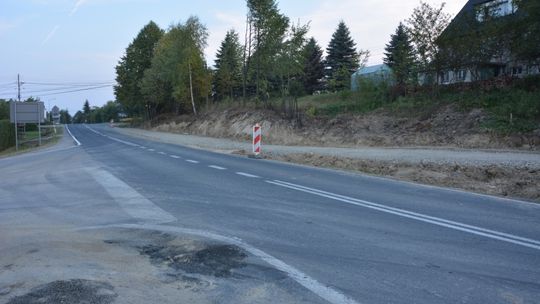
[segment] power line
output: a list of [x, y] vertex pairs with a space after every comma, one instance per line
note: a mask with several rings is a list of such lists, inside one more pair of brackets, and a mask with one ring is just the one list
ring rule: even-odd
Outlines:
[[46, 96], [57, 95], [75, 92], [83, 91], [94, 90], [108, 87], [112, 87], [115, 85], [111, 84], [108, 84], [110, 85], [104, 85], [86, 88], [71, 90], [59, 92], [43, 94], [35, 94], [39, 97]]
[[72, 83], [68, 82], [58, 82], [54, 83], [40, 82], [26, 82], [24, 83], [30, 85], [45, 86], [55, 86], [59, 85], [64, 86], [71, 86], [75, 87], [80, 86], [91, 86], [104, 85], [113, 84], [116, 82], [112, 81], [107, 81], [105, 82], [89, 82], [85, 83], [81, 82], [76, 82]]
[[[44, 93], [58, 91], [68, 90], [73, 89], [90, 88], [98, 86], [101, 86], [99, 85], [87, 85], [83, 86], [64, 86], [55, 88], [37, 89], [38, 88], [31, 90], [24, 90], [24, 93], [28, 94], [31, 93]], [[112, 84], [102, 84], [105, 85], [114, 85]]]

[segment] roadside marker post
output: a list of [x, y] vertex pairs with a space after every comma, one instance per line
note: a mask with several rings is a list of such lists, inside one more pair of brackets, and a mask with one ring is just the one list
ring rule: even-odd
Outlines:
[[262, 133], [262, 129], [259, 123], [257, 123], [253, 128], [253, 153], [256, 158], [260, 157], [261, 149]]

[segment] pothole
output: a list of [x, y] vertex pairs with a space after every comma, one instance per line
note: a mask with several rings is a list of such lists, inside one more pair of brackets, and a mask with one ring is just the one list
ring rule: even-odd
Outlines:
[[176, 270], [180, 270], [186, 273], [204, 275], [218, 277], [230, 277], [234, 269], [241, 268], [247, 266], [243, 259], [247, 258], [247, 254], [240, 247], [233, 245], [208, 245], [202, 248], [194, 250], [189, 250], [181, 246], [145, 245], [139, 249], [140, 253], [149, 257], [153, 263], [162, 264], [166, 264], [170, 267]]
[[66, 280], [68, 281], [61, 280], [42, 285], [35, 288], [27, 294], [15, 297], [9, 300], [6, 304], [48, 304], [69, 303], [100, 304], [108, 304], [113, 302], [118, 295], [114, 292], [114, 287], [108, 283], [103, 282], [79, 279]]

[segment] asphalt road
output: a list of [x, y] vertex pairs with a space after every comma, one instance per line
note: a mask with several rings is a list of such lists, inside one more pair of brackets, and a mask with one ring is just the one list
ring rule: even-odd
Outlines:
[[[336, 171], [221, 154], [129, 137], [118, 133], [106, 125], [70, 126], [71, 133], [83, 145], [76, 147], [60, 146], [55, 150], [31, 156], [0, 160], [2, 181], [22, 173], [25, 160], [32, 159], [33, 165], [57, 163], [64, 177], [52, 178], [56, 195], [42, 195], [39, 205], [48, 205], [64, 191], [76, 194], [75, 201], [92, 203], [92, 208], [80, 203], [71, 214], [70, 226], [87, 229], [139, 229], [158, 230], [165, 233], [192, 234], [241, 247], [270, 268], [287, 276], [277, 281], [292, 281], [282, 288], [294, 294], [280, 301], [337, 303], [540, 303], [540, 206], [535, 204]], [[17, 226], [17, 214], [9, 214], [6, 210], [36, 206], [34, 199], [20, 199], [41, 188], [18, 187], [15, 178], [1, 187], [0, 214]], [[53, 220], [61, 220], [66, 214], [46, 214]], [[0, 235], [0, 247], [14, 241], [15, 237], [2, 240]], [[0, 269], [0, 297], [2, 293], [2, 275], [7, 276]], [[52, 180], [39, 180], [42, 188]], [[36, 218], [41, 213], [31, 212]], [[24, 207], [15, 207], [15, 201]], [[77, 172], [85, 172], [81, 178]]]

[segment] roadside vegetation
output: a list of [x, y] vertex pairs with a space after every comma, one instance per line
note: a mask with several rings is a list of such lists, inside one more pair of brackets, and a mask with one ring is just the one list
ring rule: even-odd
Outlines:
[[[9, 101], [7, 100], [0, 99], [0, 155], [5, 155], [14, 153], [16, 144], [15, 137], [15, 128], [14, 124], [10, 122], [9, 111]], [[46, 145], [54, 143], [61, 137], [63, 130], [62, 126], [52, 126], [52, 119], [49, 112], [45, 123], [41, 124], [42, 130], [41, 129], [42, 144]], [[38, 144], [38, 137], [39, 133], [37, 124], [26, 124], [24, 128], [25, 132], [21, 133], [19, 138], [20, 144], [20, 151], [35, 148]], [[66, 123], [70, 123], [71, 119], [68, 110], [60, 110], [60, 121], [62, 124]], [[30, 98], [24, 101], [27, 102], [39, 101], [39, 99]]]
[[134, 39], [117, 65], [116, 103], [109, 103], [102, 108], [86, 108], [76, 116], [75, 122], [101, 122], [119, 118], [110, 109], [126, 114], [134, 123], [162, 121], [163, 117], [190, 115], [197, 117], [201, 112], [218, 109], [236, 108], [272, 110], [302, 126], [304, 117], [329, 117], [345, 114], [362, 115], [381, 108], [398, 115], [421, 115], [432, 110], [436, 107], [453, 104], [458, 110], [465, 111], [478, 108], [486, 111], [490, 117], [483, 124], [484, 128], [504, 135], [516, 132], [532, 132], [540, 127], [539, 77], [520, 79], [500, 77], [468, 84], [440, 85], [436, 79], [442, 70], [457, 70], [464, 67], [481, 65], [505, 49], [515, 54], [515, 60], [533, 62], [540, 57], [537, 39], [540, 35], [539, 1], [516, 1], [520, 14], [516, 17], [486, 22], [471, 31], [475, 18], [469, 18], [449, 28], [451, 17], [444, 12], [444, 4], [435, 6], [422, 2], [407, 19], [400, 23], [386, 45], [384, 62], [393, 70], [391, 79], [358, 79], [358, 90], [351, 91], [351, 75], [360, 68], [364, 67], [370, 54], [355, 43], [345, 22], [339, 22], [325, 51], [309, 33], [309, 24], [295, 24], [279, 10], [277, 0], [247, 0], [246, 31], [241, 34], [232, 29], [227, 32], [217, 53], [214, 67], [205, 61], [204, 51], [207, 45], [208, 30], [196, 15], [162, 30], [153, 22], [149, 22]]

